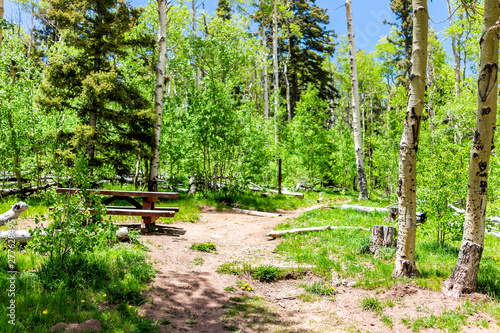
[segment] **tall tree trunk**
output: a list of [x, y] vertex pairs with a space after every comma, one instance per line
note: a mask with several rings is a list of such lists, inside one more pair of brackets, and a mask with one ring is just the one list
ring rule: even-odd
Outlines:
[[158, 38], [159, 50], [159, 56], [156, 68], [155, 106], [156, 122], [153, 128], [154, 140], [153, 156], [152, 156], [150, 164], [150, 171], [148, 185], [148, 191], [157, 191], [157, 184], [159, 168], [159, 160], [161, 140], [161, 133], [163, 118], [164, 91], [166, 62], [167, 54], [166, 44], [167, 12], [167, 8], [170, 3], [170, 0], [158, 0], [159, 28]]
[[413, 0], [413, 45], [411, 63], [411, 70], [407, 108], [403, 132], [400, 145], [398, 191], [399, 213], [399, 232], [396, 253], [395, 267], [393, 273], [393, 277], [415, 277], [419, 275], [415, 260], [416, 220], [416, 164], [422, 113], [424, 104], [426, 76], [427, 54], [428, 21], [427, 0]]
[[290, 95], [290, 86], [287, 74], [287, 65], [285, 62], [284, 67], [284, 73], [283, 73], [285, 81], [286, 87], [286, 94], [287, 112], [288, 122], [291, 122], [292, 114], [291, 114]]
[[[455, 87], [455, 94], [457, 98], [460, 96], [460, 85], [461, 81], [460, 72], [460, 65], [461, 61], [460, 57], [460, 53], [458, 49], [458, 42], [456, 37], [453, 33], [451, 36], [452, 40], [452, 47], [454, 58], [454, 65]], [[449, 24], [451, 28], [452, 26], [452, 11], [451, 7], [450, 0], [447, 0], [447, 4], [449, 16]]]
[[[3, 18], [4, 10], [4, 1], [2, 0], [0, 0], [0, 20], [4, 19]], [[1, 51], [1, 46], [3, 39], [3, 32], [1, 28], [0, 29], [0, 49]]]
[[[21, 160], [20, 153], [20, 149], [18, 143], [18, 138], [16, 129], [14, 128], [14, 124], [12, 116], [12, 111], [9, 107], [8, 114], [8, 120], [11, 138], [11, 145], [10, 149], [12, 150], [13, 154], [13, 162], [14, 174], [15, 174], [19, 191], [22, 195], [22, 178], [20, 162]], [[13, 67], [10, 74], [12, 79], [11, 84], [13, 90], [16, 83], [17, 73], [17, 65], [13, 60]], [[12, 94], [8, 99], [12, 99]]]
[[356, 59], [353, 28], [352, 21], [351, 0], [346, 0], [346, 7], [347, 21], [349, 45], [350, 60], [351, 68], [351, 85], [352, 93], [353, 127], [355, 151], [359, 188], [359, 199], [368, 200], [368, 193], [364, 161], [363, 147], [361, 133], [360, 122], [359, 99], [359, 94]]
[[478, 81], [478, 108], [475, 133], [472, 144], [469, 167], [468, 193], [463, 237], [460, 252], [453, 272], [443, 285], [443, 292], [449, 296], [458, 297], [463, 293], [476, 290], [477, 277], [484, 244], [488, 170], [496, 123], [498, 81], [497, 83], [498, 66], [499, 34], [500, 26], [497, 20], [500, 15], [500, 3], [496, 0], [484, 0], [484, 15], [480, 43], [480, 69]]
[[272, 43], [273, 51], [273, 65], [274, 87], [274, 109], [275, 131], [275, 139], [276, 159], [278, 159], [278, 124], [279, 102], [279, 80], [278, 61], [277, 40], [278, 34], [277, 9], [277, 0], [273, 0], [273, 39]]
[[264, 111], [265, 119], [269, 121], [269, 93], [268, 88], [269, 90], [268, 77], [267, 64], [268, 56], [267, 43], [267, 39], [265, 35], [265, 28], [262, 22], [260, 29], [264, 51], [265, 51], [263, 65], [263, 82], [264, 104]]

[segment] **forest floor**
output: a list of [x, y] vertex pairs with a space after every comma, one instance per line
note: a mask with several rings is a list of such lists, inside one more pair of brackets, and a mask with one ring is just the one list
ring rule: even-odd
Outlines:
[[[298, 265], [286, 260], [281, 254], [274, 251], [281, 239], [270, 240], [265, 235], [282, 221], [298, 217], [302, 213], [319, 207], [312, 207], [290, 211], [279, 211], [283, 216], [273, 218], [252, 216], [208, 208], [204, 209], [198, 223], [179, 222], [170, 226], [186, 229], [186, 233], [179, 237], [161, 235], [145, 235], [140, 238], [151, 251], [150, 256], [159, 273], [144, 294], [148, 301], [139, 309], [140, 313], [158, 324], [161, 332], [226, 332], [230, 331], [249, 332], [410, 332], [409, 321], [425, 317], [442, 316], [447, 311], [457, 309], [468, 299], [472, 302], [483, 300], [487, 297], [477, 293], [456, 301], [439, 292], [422, 289], [411, 283], [397, 285], [385, 291], [369, 290], [353, 287], [353, 281], [328, 281], [336, 286], [336, 294], [330, 297], [304, 297], [305, 291], [299, 284], [325, 281], [310, 272], [299, 279], [289, 279], [272, 282], [261, 282], [246, 275], [240, 276], [216, 273], [217, 268], [224, 263], [237, 262], [253, 265], [270, 264], [274, 266], [290, 268]], [[463, 332], [498, 332], [496, 320], [484, 313], [479, 312], [469, 317], [466, 324], [458, 329]], [[370, 297], [378, 299], [385, 304], [391, 304], [376, 312], [363, 310], [361, 301]], [[211, 242], [216, 245], [217, 253], [198, 252], [190, 249], [191, 244]], [[243, 291], [241, 287], [246, 282], [254, 291]], [[442, 331], [434, 328], [430, 329], [422, 328], [425, 332]]]

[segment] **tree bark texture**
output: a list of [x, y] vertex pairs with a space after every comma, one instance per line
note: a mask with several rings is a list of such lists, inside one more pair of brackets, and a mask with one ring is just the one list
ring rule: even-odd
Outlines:
[[273, 68], [274, 84], [273, 82], [274, 88], [274, 108], [275, 130], [275, 135], [276, 157], [277, 158], [278, 129], [277, 131], [277, 119], [279, 111], [279, 82], [278, 59], [278, 47], [277, 43], [278, 33], [277, 10], [277, 0], [273, 0]]
[[482, 27], [482, 35], [479, 42], [480, 46], [480, 70], [478, 80], [478, 105], [476, 126], [471, 149], [469, 168], [468, 190], [463, 237], [458, 259], [453, 272], [443, 285], [443, 293], [453, 297], [459, 297], [462, 293], [471, 292], [476, 289], [477, 277], [484, 244], [485, 224], [489, 162], [492, 148], [496, 123], [497, 102], [498, 80], [497, 82], [500, 20], [498, 21], [500, 14], [500, 2], [496, 0], [484, 0], [484, 15]]
[[398, 198], [399, 208], [399, 233], [396, 254], [395, 267], [393, 273], [393, 277], [406, 277], [410, 278], [419, 276], [415, 261], [415, 246], [417, 222], [416, 217], [416, 163], [422, 114], [424, 103], [426, 77], [428, 22], [427, 0], [413, 0], [412, 4], [413, 12], [413, 45], [411, 62], [410, 66], [411, 70], [409, 85], [409, 91], [406, 115], [403, 132], [399, 149], [399, 163]]
[[351, 76], [352, 103], [353, 119], [353, 128], [355, 151], [359, 190], [359, 199], [368, 200], [368, 192], [367, 185], [364, 162], [363, 146], [362, 141], [360, 124], [359, 97], [358, 79], [357, 74], [356, 53], [354, 41], [353, 25], [352, 21], [351, 0], [346, 0], [346, 9], [348, 33], [349, 45]]
[[156, 68], [155, 106], [156, 121], [153, 130], [155, 143], [154, 143], [153, 154], [150, 165], [150, 172], [148, 186], [148, 191], [157, 191], [157, 183], [159, 168], [159, 161], [161, 138], [161, 133], [163, 118], [163, 111], [165, 84], [165, 75], [167, 52], [166, 46], [167, 8], [170, 2], [169, 0], [158, 0], [159, 28], [158, 38], [159, 54], [158, 62]]

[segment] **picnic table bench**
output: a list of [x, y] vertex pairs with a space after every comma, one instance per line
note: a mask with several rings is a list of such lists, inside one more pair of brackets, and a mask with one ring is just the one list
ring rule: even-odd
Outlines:
[[[106, 205], [107, 211], [106, 215], [142, 216], [141, 226], [141, 230], [145, 231], [160, 217], [174, 217], [175, 213], [179, 211], [179, 207], [155, 207], [155, 202], [160, 198], [178, 198], [178, 193], [174, 192], [159, 192], [137, 191], [103, 190], [97, 189], [87, 189], [86, 191], [105, 196], [111, 196], [102, 200], [102, 204]], [[82, 191], [80, 188], [56, 188], [56, 193], [73, 195]], [[132, 206], [107, 206], [115, 200], [123, 200], [128, 202]], [[142, 197], [142, 204], [135, 200], [133, 197]]]

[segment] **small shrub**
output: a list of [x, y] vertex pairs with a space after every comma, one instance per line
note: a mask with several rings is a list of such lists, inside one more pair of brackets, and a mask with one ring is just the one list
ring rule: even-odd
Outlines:
[[201, 252], [207, 252], [216, 253], [216, 246], [212, 242], [208, 242], [206, 243], [195, 243], [191, 245], [190, 249]]
[[233, 286], [229, 286], [223, 289], [226, 291], [233, 292], [237, 291], [235, 290], [237, 289]]

